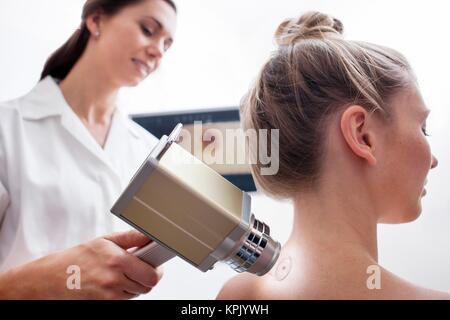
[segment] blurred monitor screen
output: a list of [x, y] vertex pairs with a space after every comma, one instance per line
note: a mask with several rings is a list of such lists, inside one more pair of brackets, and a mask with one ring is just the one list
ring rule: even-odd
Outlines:
[[[158, 138], [169, 134], [178, 123], [183, 123], [184, 133], [189, 133], [189, 135], [182, 135], [179, 144], [194, 155], [201, 159], [213, 169], [242, 190], [249, 192], [256, 191], [255, 184], [250, 172], [250, 168], [247, 161], [243, 162], [242, 159], [245, 159], [245, 144], [239, 143], [239, 139], [235, 139], [230, 133], [239, 134], [240, 120], [239, 109], [235, 107], [230, 108], [208, 109], [147, 114], [138, 114], [132, 115], [132, 119], [141, 126]], [[216, 159], [223, 159], [223, 161], [205, 161], [204, 154], [210, 154]], [[193, 126], [196, 121], [198, 126]]]

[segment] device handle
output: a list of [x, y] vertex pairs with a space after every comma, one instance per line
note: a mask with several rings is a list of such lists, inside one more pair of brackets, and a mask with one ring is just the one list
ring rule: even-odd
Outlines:
[[155, 242], [151, 242], [145, 246], [137, 249], [133, 254], [138, 257], [145, 262], [156, 268], [168, 261], [176, 256], [176, 254], [164, 247]]

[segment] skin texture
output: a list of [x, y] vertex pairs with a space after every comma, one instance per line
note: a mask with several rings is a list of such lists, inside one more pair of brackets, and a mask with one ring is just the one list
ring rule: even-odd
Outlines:
[[[49, 255], [25, 265], [12, 269], [5, 273], [0, 275], [0, 299], [129, 299], [141, 294], [150, 292], [162, 277], [162, 272], [155, 269], [127, 251], [127, 249], [142, 246], [149, 242], [148, 238], [136, 231], [117, 233], [96, 239], [70, 249]], [[67, 268], [72, 265], [80, 266], [80, 289], [70, 290], [67, 286], [68, 275]]]
[[[124, 8], [113, 16], [106, 16], [99, 13], [91, 15], [87, 19], [86, 24], [91, 34], [86, 50], [65, 79], [60, 83], [60, 87], [67, 102], [88, 129], [99, 144], [104, 147], [107, 137], [116, 105], [116, 97], [120, 88], [128, 86], [136, 86], [159, 67], [161, 60], [173, 42], [176, 26], [176, 13], [170, 5], [161, 0], [147, 0]], [[140, 67], [136, 60], [146, 65], [148, 69]]]
[[[263, 277], [244, 274], [231, 279], [222, 289], [218, 296], [219, 299], [449, 299], [449, 294], [418, 287], [396, 276], [377, 264], [377, 223], [403, 223], [415, 220], [421, 213], [421, 199], [425, 195], [424, 188], [429, 170], [437, 167], [437, 159], [432, 155], [425, 133], [427, 110], [416, 84], [411, 83], [410, 87], [398, 93], [388, 104], [393, 116], [387, 121], [379, 115], [372, 114], [358, 105], [349, 106], [331, 118], [326, 128], [327, 132], [325, 151], [321, 164], [321, 172], [319, 183], [313, 187], [303, 188], [293, 200], [295, 213], [292, 233], [273, 269]], [[373, 273], [367, 271], [369, 266], [375, 266], [380, 272], [381, 288], [369, 290], [367, 286], [368, 279]]]

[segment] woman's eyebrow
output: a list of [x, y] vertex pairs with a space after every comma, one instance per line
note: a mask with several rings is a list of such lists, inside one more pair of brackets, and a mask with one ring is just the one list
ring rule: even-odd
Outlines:
[[144, 16], [144, 19], [150, 20], [154, 21], [157, 25], [159, 29], [164, 29], [164, 27], [162, 23], [158, 20], [155, 18], [151, 16]]
[[[157, 24], [157, 28], [160, 30], [166, 30], [163, 24], [157, 19], [151, 16], [144, 16], [144, 19], [150, 20]], [[172, 37], [170, 37], [169, 41], [173, 42], [173, 41]]]

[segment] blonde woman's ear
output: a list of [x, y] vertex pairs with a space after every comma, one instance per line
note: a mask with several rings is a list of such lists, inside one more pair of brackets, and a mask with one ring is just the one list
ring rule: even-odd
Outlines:
[[369, 124], [369, 111], [358, 105], [354, 105], [347, 108], [343, 113], [341, 117], [340, 126], [341, 132], [346, 143], [355, 156], [365, 160], [369, 165], [373, 166], [377, 164], [377, 160], [374, 154], [375, 147], [374, 144], [374, 135]]

